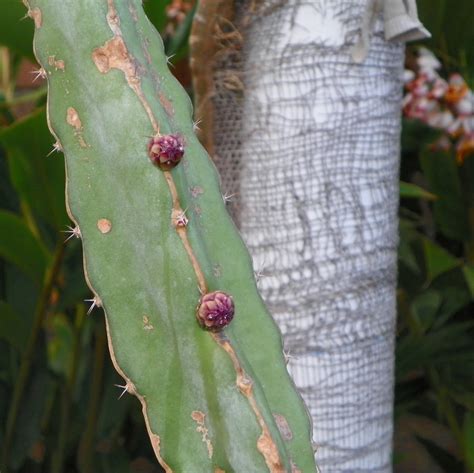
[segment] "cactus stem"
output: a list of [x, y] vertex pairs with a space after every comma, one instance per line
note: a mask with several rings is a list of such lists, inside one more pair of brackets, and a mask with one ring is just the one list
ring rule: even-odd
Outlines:
[[[189, 257], [197, 278], [200, 292], [205, 294], [207, 291], [207, 284], [204, 275], [190, 244], [185, 227], [181, 227], [177, 226], [176, 229], [186, 251]], [[178, 193], [172, 175], [169, 171], [164, 171], [163, 173], [167, 182], [172, 197], [173, 207], [173, 212], [178, 213], [182, 211], [179, 201]]]
[[81, 237], [81, 233], [79, 227], [77, 226], [74, 227], [68, 226], [68, 230], [61, 231], [64, 233], [70, 234], [69, 235], [64, 242], [66, 243], [67, 242], [74, 237], [76, 238], [80, 238]]
[[155, 134], [159, 134], [159, 126], [141, 88], [141, 80], [138, 74], [138, 70], [134, 59], [129, 52], [127, 47], [123, 39], [118, 15], [114, 4], [114, 0], [107, 0], [108, 7], [107, 20], [108, 24], [115, 36], [107, 41], [104, 45], [93, 50], [92, 54], [92, 58], [99, 72], [105, 74], [113, 68], [121, 70], [124, 74], [128, 84], [136, 94], [145, 110], [153, 127]]
[[83, 301], [88, 302], [92, 303], [87, 312], [87, 315], [90, 315], [94, 308], [97, 307], [101, 307], [101, 301], [99, 297], [98, 296], [94, 296], [94, 298], [90, 299], [86, 299]]
[[27, 14], [27, 16], [33, 19], [35, 26], [38, 30], [42, 25], [42, 13], [40, 9], [36, 7], [36, 8], [31, 9], [27, 3], [28, 2], [24, 2], [28, 9]]
[[[105, 315], [105, 319], [107, 338], [111, 359], [114, 366], [119, 375], [123, 377], [126, 382], [125, 386], [129, 386], [133, 386], [133, 391], [129, 391], [138, 398], [142, 406], [142, 410], [148, 434], [150, 438], [154, 452], [160, 464], [166, 473], [173, 473], [173, 471], [165, 461], [161, 455], [161, 439], [151, 428], [150, 421], [149, 421], [147, 405], [145, 398], [138, 392], [133, 384], [127, 377], [118, 363], [116, 357], [110, 334], [109, 322], [106, 313]], [[123, 388], [124, 386], [119, 386]]]
[[262, 430], [262, 432], [257, 442], [257, 448], [263, 456], [268, 467], [271, 473], [284, 473], [285, 469], [281, 461], [278, 448], [273, 439], [264, 418], [259, 409], [257, 402], [253, 393], [253, 384], [251, 379], [244, 370], [240, 363], [239, 359], [228, 338], [222, 332], [212, 333], [211, 334], [216, 342], [227, 352], [233, 364], [237, 375], [236, 384], [239, 390], [248, 400], [251, 407]]

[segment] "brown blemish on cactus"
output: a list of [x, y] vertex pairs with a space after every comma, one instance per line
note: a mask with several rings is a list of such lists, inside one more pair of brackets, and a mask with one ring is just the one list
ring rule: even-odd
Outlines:
[[[104, 310], [105, 315], [106, 331], [109, 350], [112, 362], [116, 370], [119, 374], [126, 381], [127, 391], [129, 385], [133, 386], [133, 392], [130, 393], [134, 395], [139, 399], [142, 406], [142, 413], [144, 417], [146, 427], [155, 455], [158, 461], [166, 473], [174, 473], [173, 471], [166, 462], [161, 455], [161, 440], [159, 436], [152, 431], [147, 410], [147, 404], [145, 398], [136, 389], [132, 382], [126, 375], [118, 363], [114, 351], [107, 314]], [[86, 278], [88, 281], [87, 272], [86, 274]]]
[[82, 123], [76, 110], [72, 107], [68, 107], [67, 112], [67, 123], [73, 127], [79, 133], [82, 129]]
[[257, 448], [263, 456], [268, 467], [271, 473], [285, 473], [285, 469], [280, 458], [278, 448], [273, 439], [264, 418], [259, 409], [257, 402], [253, 393], [253, 385], [252, 381], [241, 365], [237, 355], [234, 350], [228, 338], [221, 332], [212, 334], [214, 339], [227, 353], [231, 359], [237, 375], [236, 384], [242, 394], [246, 396], [260, 426], [262, 430], [262, 432], [257, 442]]
[[148, 316], [146, 315], [144, 315], [143, 318], [143, 329], [147, 331], [154, 330], [154, 326], [153, 325], [150, 321]]
[[168, 115], [168, 116], [173, 117], [174, 113], [174, 109], [172, 104], [170, 100], [162, 93], [160, 93], [159, 96], [159, 100], [165, 111]]
[[213, 446], [209, 438], [208, 431], [205, 425], [205, 414], [200, 411], [193, 411], [191, 414], [192, 419], [197, 423], [196, 431], [200, 433], [202, 437], [202, 442], [206, 444], [208, 452], [209, 459], [211, 459], [213, 455]]
[[135, 7], [132, 3], [129, 3], [129, 11], [135, 23], [136, 22], [138, 21], [138, 16], [137, 11]]
[[291, 429], [286, 419], [283, 415], [277, 414], [273, 414], [273, 416], [276, 422], [278, 429], [281, 434], [283, 439], [287, 441], [288, 441], [292, 440], [293, 436]]
[[65, 69], [65, 65], [64, 61], [60, 59], [58, 60], [56, 60], [55, 55], [53, 55], [48, 57], [48, 64], [53, 67], [57, 70], [61, 70], [64, 71]]
[[226, 473], [225, 470], [224, 470], [220, 468], [216, 468], [214, 472], [215, 473]]
[[97, 227], [102, 234], [106, 234], [110, 232], [112, 228], [112, 224], [111, 221], [105, 218], [104, 218], [97, 220]]
[[110, 28], [114, 34], [114, 37], [107, 41], [104, 45], [93, 50], [92, 54], [92, 58], [98, 70], [104, 75], [114, 68], [123, 71], [128, 84], [138, 97], [148, 116], [156, 133], [159, 133], [159, 127], [152, 112], [151, 108], [146, 100], [141, 87], [141, 80], [139, 74], [138, 63], [129, 52], [123, 39], [120, 27], [120, 20], [113, 0], [107, 0], [108, 6], [107, 20]]
[[36, 28], [39, 29], [42, 25], [42, 14], [41, 10], [37, 7], [28, 10], [28, 15], [34, 22]]
[[302, 472], [292, 461], [291, 464], [291, 473], [302, 473]]
[[200, 196], [199, 195], [203, 194], [204, 192], [203, 188], [199, 186], [192, 186], [194, 187], [190, 187], [190, 190], [192, 197], [196, 198]]
[[86, 148], [88, 145], [84, 139], [82, 133], [82, 123], [79, 116], [78, 112], [72, 107], [68, 107], [67, 111], [66, 120], [68, 124], [74, 128], [74, 133], [78, 140], [79, 144], [82, 148]]

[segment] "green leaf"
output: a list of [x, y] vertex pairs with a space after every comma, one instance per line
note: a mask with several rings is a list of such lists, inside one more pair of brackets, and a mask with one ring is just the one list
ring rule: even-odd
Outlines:
[[52, 148], [52, 140], [47, 125], [45, 108], [42, 108], [0, 132], [0, 141], [7, 150], [11, 181], [21, 197], [26, 200], [32, 209], [57, 229], [63, 228], [68, 221], [64, 201], [64, 184], [65, 176], [63, 159], [55, 153], [47, 157]]
[[41, 422], [45, 412], [48, 398], [52, 396], [52, 392], [54, 389], [54, 383], [51, 378], [51, 376], [44, 367], [38, 363], [34, 370], [32, 370], [32, 377], [28, 384], [15, 428], [13, 443], [10, 455], [10, 465], [11, 470], [17, 471], [23, 464], [32, 447], [35, 442], [42, 441], [41, 436]]
[[0, 211], [0, 256], [6, 260], [17, 266], [28, 275], [38, 282], [41, 282], [50, 257], [44, 246], [36, 239], [22, 219], [12, 213]]
[[474, 469], [474, 412], [466, 412], [464, 419], [464, 444], [466, 463], [470, 469]]
[[472, 27], [473, 17], [472, 0], [458, 0], [454, 2], [446, 0], [417, 0], [418, 7], [421, 20], [427, 28], [432, 34], [432, 39], [427, 42], [428, 47], [434, 48], [436, 52], [445, 62], [448, 70], [461, 72], [470, 74], [471, 80], [474, 76], [474, 30]]
[[158, 31], [162, 32], [165, 27], [168, 20], [166, 13], [166, 8], [171, 2], [171, 0], [151, 0], [143, 3], [143, 7], [145, 11], [147, 16], [152, 23]]
[[442, 297], [436, 290], [429, 289], [417, 296], [412, 304], [412, 311], [425, 330], [431, 327], [440, 308], [442, 303]]
[[68, 318], [63, 314], [58, 313], [50, 316], [47, 321], [47, 344], [48, 364], [51, 370], [55, 373], [65, 377], [69, 375], [70, 370], [72, 363], [72, 351], [74, 343], [74, 333]]
[[173, 56], [175, 55], [180, 56], [183, 54], [185, 48], [187, 47], [189, 35], [191, 30], [192, 22], [196, 8], [195, 5], [189, 12], [183, 22], [179, 25], [174, 34], [169, 42], [167, 42], [166, 53]]
[[28, 18], [24, 18], [27, 13], [25, 6], [19, 0], [3, 0], [1, 5], [0, 24], [0, 44], [4, 45], [16, 52], [34, 61], [32, 45], [34, 26], [33, 21]]
[[447, 322], [454, 315], [469, 304], [471, 298], [463, 273], [462, 268], [456, 268], [437, 277], [430, 286], [430, 288], [437, 291], [442, 296], [442, 303], [440, 308], [437, 313], [434, 327], [439, 327]]
[[459, 363], [461, 367], [465, 365], [467, 361], [472, 361], [474, 354], [474, 347], [472, 343], [471, 336], [467, 331], [473, 328], [473, 323], [458, 323], [454, 324], [449, 324], [439, 329], [429, 332], [422, 337], [415, 335], [409, 335], [400, 340], [397, 346], [396, 353], [397, 365], [396, 363], [397, 379], [405, 377], [411, 371], [429, 366], [433, 367], [442, 364], [446, 364]]
[[460, 241], [466, 241], [469, 237], [469, 230], [467, 212], [465, 201], [459, 176], [459, 169], [452, 153], [444, 152], [434, 152], [427, 149], [421, 155], [421, 165], [429, 184], [430, 189], [438, 198], [434, 203], [434, 215], [436, 223], [440, 231], [447, 237]]
[[427, 238], [423, 238], [422, 241], [424, 253], [426, 271], [428, 280], [431, 281], [440, 275], [460, 265], [460, 261], [442, 247]]
[[437, 196], [433, 194], [414, 184], [409, 183], [401, 181], [400, 184], [400, 198], [417, 199], [432, 200], [436, 200]]
[[18, 316], [10, 305], [4, 301], [0, 301], [0, 339], [3, 339], [20, 352], [23, 350], [28, 333], [28, 328], [20, 316]]
[[463, 273], [471, 295], [473, 299], [474, 297], [474, 267], [471, 265], [466, 264], [468, 265], [463, 266]]

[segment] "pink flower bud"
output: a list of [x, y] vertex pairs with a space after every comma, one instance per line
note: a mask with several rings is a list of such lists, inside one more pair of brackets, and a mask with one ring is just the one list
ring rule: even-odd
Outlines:
[[155, 164], [163, 170], [169, 170], [175, 167], [180, 161], [184, 154], [184, 144], [182, 138], [178, 135], [159, 135], [152, 138], [148, 144], [148, 153], [150, 158], [153, 162]]
[[223, 292], [215, 291], [202, 296], [196, 311], [196, 316], [199, 323], [202, 328], [213, 332], [217, 332], [229, 325], [233, 318], [234, 314], [234, 305], [232, 297]]

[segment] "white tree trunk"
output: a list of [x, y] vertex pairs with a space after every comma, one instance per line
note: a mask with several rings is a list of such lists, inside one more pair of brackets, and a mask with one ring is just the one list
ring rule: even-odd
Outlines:
[[238, 218], [242, 234], [253, 256], [255, 269], [265, 273], [258, 286], [284, 334], [285, 345], [291, 356], [289, 368], [312, 414], [317, 461], [322, 472], [391, 472], [397, 225], [400, 117], [403, 47], [384, 41], [381, 22], [376, 22], [368, 56], [362, 64], [356, 64], [351, 57], [351, 48], [358, 40], [367, 4], [366, 0], [324, 0], [279, 2], [272, 0], [263, 9], [258, 19], [249, 23], [246, 33], [241, 76], [244, 86], [244, 95], [237, 121], [229, 116], [229, 100], [217, 109], [216, 152], [225, 190], [238, 191]]

